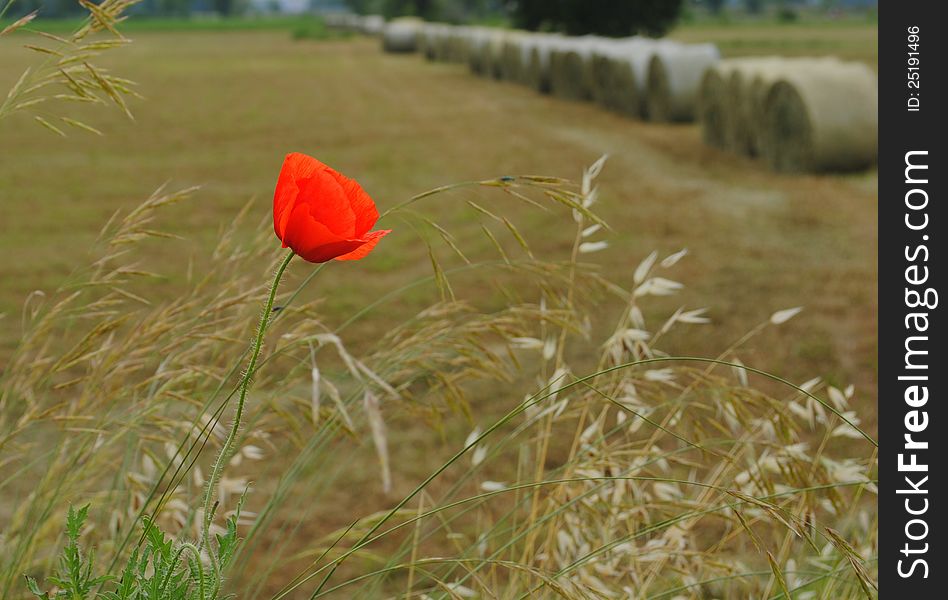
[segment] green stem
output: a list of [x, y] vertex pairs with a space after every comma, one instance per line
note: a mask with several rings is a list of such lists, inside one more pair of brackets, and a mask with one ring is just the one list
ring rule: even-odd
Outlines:
[[284, 273], [294, 254], [291, 250], [283, 260], [275, 273], [253, 345], [248, 366], [240, 382], [238, 402], [233, 422], [225, 442], [215, 463], [208, 481], [205, 495], [201, 547], [208, 547], [209, 531], [213, 515], [211, 509], [215, 494], [215, 489], [220, 479], [225, 463], [230, 458], [237, 436], [241, 420], [246, 397], [259, 355], [266, 329], [269, 323], [277, 288]]

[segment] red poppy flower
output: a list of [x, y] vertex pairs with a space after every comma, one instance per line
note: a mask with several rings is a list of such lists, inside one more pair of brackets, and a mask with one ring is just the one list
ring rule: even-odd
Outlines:
[[357, 183], [312, 157], [299, 153], [291, 153], [286, 156], [276, 186], [274, 197], [274, 229], [284, 248], [288, 247], [307, 261], [319, 263], [331, 260], [357, 260], [365, 257], [390, 230], [369, 231], [380, 217], [372, 199]]

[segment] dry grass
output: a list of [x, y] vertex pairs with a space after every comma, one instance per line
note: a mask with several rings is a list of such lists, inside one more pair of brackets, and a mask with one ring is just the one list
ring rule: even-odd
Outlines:
[[[849, 408], [854, 388], [821, 390], [818, 379], [798, 387], [740, 363], [746, 341], [796, 316], [800, 309], [779, 311], [711, 360], [673, 358], [658, 349], [673, 329], [707, 327], [706, 309], [681, 308], [658, 321], [647, 307], [650, 298], [676, 296], [683, 284], [668, 278], [687, 252], [648, 256], [626, 278], [602, 278], [591, 258], [604, 247], [602, 223], [593, 213], [600, 162], [585, 173], [579, 191], [556, 179], [521, 177], [481, 182], [496, 198], [476, 204], [482, 235], [494, 245], [494, 261], [467, 262], [461, 241], [416, 210], [422, 204], [442, 200], [440, 191], [400, 205], [387, 217], [404, 216], [404, 226], [431, 232], [432, 275], [420, 281], [441, 299], [355, 354], [347, 345], [349, 325], [397, 302], [403, 288], [340, 321], [313, 303], [299, 305], [300, 291], [340, 265], [312, 266], [297, 290], [280, 293], [234, 456], [215, 490], [225, 516], [252, 480], [256, 482], [244, 514], [247, 541], [238, 554], [234, 577], [244, 597], [338, 596], [421, 595], [586, 598], [683, 592], [768, 597], [781, 590], [851, 598], [874, 587], [874, 510], [859, 498], [873, 487], [875, 443]], [[19, 572], [42, 574], [55, 553], [56, 526], [69, 504], [94, 502], [92, 540], [109, 570], [134, 546], [138, 519], [151, 513], [182, 542], [199, 536], [204, 514], [197, 503], [211, 458], [200, 449], [223, 444], [227, 411], [254, 311], [264, 293], [253, 265], [274, 265], [273, 246], [265, 223], [255, 241], [242, 238], [235, 228], [220, 237], [214, 271], [191, 283], [188, 295], [154, 304], [132, 292], [135, 280], [154, 276], [135, 267], [141, 243], [162, 234], [153, 227], [155, 211], [184, 199], [182, 194], [157, 195], [105, 230], [100, 257], [77, 283], [35, 302], [2, 383], [0, 444], [13, 461], [0, 484], [20, 507], [4, 517], [3, 595], [14, 595]], [[434, 452], [425, 463], [430, 474], [413, 482], [386, 432], [407, 421], [436, 433], [460, 411], [478, 425], [463, 444], [448, 431], [443, 466]], [[574, 234], [566, 260], [538, 258], [517, 224], [503, 216], [511, 200], [539, 210], [546, 204]], [[368, 462], [349, 448], [369, 437], [380, 466], [383, 507], [374, 514], [326, 501], [325, 490], [353, 491], [344, 474]], [[467, 273], [492, 278], [486, 289], [505, 298], [500, 309], [484, 293], [461, 297], [453, 288]], [[755, 377], [783, 384], [778, 397], [749, 386]], [[349, 524], [335, 531], [320, 512], [329, 509]], [[621, 301], [616, 314], [602, 311], [607, 296]], [[504, 392], [484, 399], [479, 381]], [[604, 325], [613, 332], [603, 342], [595, 333]]]
[[[23, 151], [2, 166], [4, 222], [23, 224], [1, 242], [20, 259], [4, 263], [5, 305], [4, 432], [14, 456], [34, 456], [26, 470], [53, 466], [31, 492], [10, 484], [26, 509], [4, 515], [13, 565], [41, 565], [48, 557], [64, 503], [95, 499], [103, 552], [113, 551], [152, 490], [167, 492], [166, 525], [191, 531], [202, 477], [193, 473], [171, 487], [160, 478], [167, 442], [198, 440], [189, 422], [227, 396], [274, 256], [265, 223], [233, 220], [248, 195], [266, 195], [285, 149], [308, 151], [359, 178], [384, 209], [433, 184], [517, 172], [571, 173], [606, 150], [614, 156], [600, 179], [598, 211], [613, 227], [579, 240], [567, 210], [540, 211], [488, 185], [450, 189], [391, 217], [400, 234], [356, 269], [334, 264], [303, 290], [272, 330], [238, 463], [224, 480], [231, 499], [250, 478], [259, 482], [251, 503], [268, 527], [253, 531], [245, 555], [254, 591], [274, 591], [297, 569], [309, 573], [354, 550], [328, 588], [359, 573], [392, 566], [397, 576], [374, 578], [362, 591], [411, 589], [453, 597], [448, 584], [514, 594], [547, 580], [544, 593], [583, 597], [626, 584], [658, 592], [713, 578], [696, 589], [768, 596], [823, 573], [817, 588], [825, 597], [849, 597], [861, 588], [847, 560], [871, 560], [874, 540], [856, 535], [873, 514], [846, 490], [870, 472], [873, 455], [865, 441], [839, 442], [840, 418], [798, 392], [751, 375], [756, 392], [741, 385], [746, 372], [704, 366], [623, 368], [559, 391], [562, 413], [544, 390], [556, 372], [584, 373], [655, 354], [655, 335], [677, 306], [711, 305], [716, 326], [674, 326], [660, 336], [666, 350], [734, 359], [731, 342], [754, 330], [737, 351], [745, 363], [774, 369], [796, 381], [817, 372], [841, 389], [853, 379], [860, 394], [819, 392], [839, 404], [865, 405], [873, 381], [874, 247], [874, 178], [782, 178], [702, 147], [695, 128], [648, 126], [470, 77], [461, 69], [384, 56], [367, 43], [295, 44], [274, 33], [142, 36], [114, 67], [134, 71], [148, 102], [134, 106], [137, 126], [102, 122], [110, 136], [61, 145], [12, 120], [0, 134]], [[192, 241], [150, 240], [149, 211], [134, 213], [124, 226], [139, 243], [133, 256], [114, 254], [123, 244], [98, 247], [112, 258], [72, 277], [75, 304], [30, 300], [28, 337], [19, 339], [22, 299], [31, 288], [52, 286], [82, 261], [62, 248], [86, 248], [110, 212], [171, 175], [177, 185], [206, 184], [192, 201], [165, 209], [165, 228]], [[675, 277], [698, 284], [674, 298], [653, 297], [639, 316], [629, 306], [651, 271], [635, 265], [656, 246], [667, 254], [688, 245], [694, 255], [674, 266]], [[383, 400], [394, 495], [382, 496], [371, 438], [373, 405], [365, 390]], [[473, 470], [467, 456], [449, 461], [475, 423], [486, 431], [497, 428], [469, 449], [485, 444], [490, 457]], [[407, 519], [484, 489], [457, 523], [439, 508], [416, 529]], [[805, 300], [808, 309], [785, 326], [753, 329], [774, 311]], [[446, 473], [381, 522], [397, 499], [444, 461]], [[315, 567], [308, 566], [338, 529], [377, 509]], [[610, 248], [592, 255], [601, 268], [574, 266], [580, 241], [610, 240]], [[323, 400], [314, 412], [310, 370], [318, 346]], [[424, 231], [451, 283], [432, 275], [428, 249], [413, 231]], [[341, 358], [331, 332], [386, 385]], [[809, 538], [826, 557], [823, 566], [800, 568]], [[542, 262], [533, 262], [504, 222], [490, 214], [508, 216]], [[467, 268], [429, 221], [435, 219], [477, 268]], [[408, 522], [371, 549], [357, 548], [359, 539]], [[511, 182], [543, 200], [542, 188], [572, 189], [527, 179]], [[296, 264], [284, 289], [292, 290], [314, 272]], [[856, 545], [856, 555], [819, 524], [829, 524]], [[519, 401], [524, 393], [555, 408], [545, 413]], [[651, 330], [650, 342], [630, 340], [628, 328]], [[617, 495], [634, 499], [630, 504], [579, 500]], [[37, 177], [39, 155], [60, 177]], [[488, 480], [525, 483], [506, 493]], [[147, 269], [161, 272], [161, 285], [148, 282]], [[105, 465], [123, 464], [120, 478]], [[779, 570], [770, 574], [765, 549]], [[533, 487], [530, 481], [568, 480]]]
[[697, 43], [708, 42], [717, 44], [725, 56], [754, 56], [775, 54], [785, 56], [815, 56], [836, 55], [841, 58], [861, 61], [876, 69], [878, 54], [877, 28], [873, 23], [853, 21], [831, 21], [802, 23], [797, 25], [747, 22], [731, 25], [702, 24], [682, 27], [672, 32], [672, 37], [684, 41]]
[[[189, 241], [155, 248], [154, 262], [177, 263], [195, 259], [197, 268], [208, 268], [200, 256], [234, 212], [252, 195], [266, 202], [281, 155], [288, 149], [308, 151], [360, 179], [383, 207], [440, 183], [491, 177], [499, 173], [566, 173], [606, 152], [613, 158], [602, 182], [603, 213], [617, 232], [603, 259], [609, 269], [628, 269], [629, 257], [688, 245], [698, 257], [685, 274], [696, 283], [693, 299], [715, 298], [715, 317], [725, 338], [734, 339], [777, 306], [807, 303], [807, 316], [790, 331], [762, 341], [762, 347], [777, 348], [764, 365], [801, 377], [817, 371], [870, 388], [874, 382], [875, 174], [850, 177], [779, 177], [757, 164], [703, 147], [697, 128], [640, 124], [589, 106], [560, 102], [514, 86], [477, 80], [460, 67], [424, 64], [412, 57], [385, 57], [372, 42], [294, 43], [282, 32], [222, 34], [136, 34], [134, 44], [111, 62], [118, 73], [134, 73], [146, 101], [133, 103], [136, 121], [124, 123], [94, 112], [85, 119], [109, 134], [102, 138], [80, 135], [65, 141], [14, 119], [0, 133], [3, 146], [18, 149], [0, 164], [0, 221], [8, 225], [0, 241], [3, 253], [17, 256], [1, 265], [0, 312], [7, 313], [4, 346], [14, 338], [23, 298], [34, 289], [51, 289], [62, 281], [112, 212], [169, 180], [176, 186], [202, 185], [200, 200], [176, 214], [173, 231]], [[379, 291], [421, 272], [426, 262], [424, 251], [402, 235], [390, 241], [396, 251], [367, 261], [375, 276], [366, 284]], [[343, 276], [330, 276], [332, 310], [344, 311], [358, 304], [359, 295], [376, 293], [355, 287]], [[12, 84], [27, 53], [7, 52], [4, 39], [0, 77]], [[467, 215], [448, 204], [428, 207], [429, 214], [447, 226], [462, 223]], [[539, 229], [555, 226], [551, 219], [537, 214], [529, 226]], [[711, 353], [713, 344], [689, 339], [696, 352]], [[162, 288], [172, 294], [183, 282], [174, 279]]]

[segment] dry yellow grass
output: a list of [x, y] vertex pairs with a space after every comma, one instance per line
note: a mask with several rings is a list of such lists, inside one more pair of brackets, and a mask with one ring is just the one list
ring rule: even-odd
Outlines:
[[[617, 270], [654, 248], [690, 247], [697, 258], [687, 276], [695, 284], [694, 299], [713, 304], [715, 320], [736, 337], [773, 308], [805, 303], [808, 315], [783, 338], [762, 340], [762, 347], [780, 349], [765, 359], [788, 374], [828, 373], [869, 386], [874, 380], [875, 176], [777, 177], [758, 164], [705, 148], [697, 128], [640, 124], [588, 105], [560, 102], [519, 87], [470, 77], [463, 67], [426, 64], [412, 56], [385, 56], [372, 41], [317, 43], [292, 41], [283, 32], [136, 34], [134, 45], [109, 60], [119, 73], [134, 73], [147, 100], [133, 103], [136, 122], [122, 122], [110, 114], [90, 114], [87, 120], [109, 134], [102, 138], [77, 133], [65, 141], [15, 117], [0, 130], [0, 142], [7, 150], [0, 166], [2, 241], [0, 312], [6, 313], [3, 341], [8, 348], [25, 294], [58, 284], [74, 266], [109, 215], [170, 179], [176, 186], [203, 185], [197, 201], [177, 210], [172, 230], [190, 241], [156, 246], [155, 261], [186, 261], [195, 256], [197, 270], [209, 266], [199, 255], [247, 198], [257, 196], [264, 211], [283, 152], [308, 151], [360, 179], [383, 207], [438, 184], [510, 173], [569, 174], [606, 152], [613, 158], [602, 178], [603, 213], [616, 230], [605, 259]], [[367, 262], [375, 275], [368, 284], [382, 289], [425, 268], [424, 251], [404, 236], [393, 236], [387, 251]], [[331, 274], [334, 309], [350, 308], [366, 290]], [[4, 39], [0, 62], [0, 81], [13, 81], [27, 58]], [[426, 209], [448, 226], [461, 225], [465, 214], [444, 201]], [[535, 217], [534, 227], [548, 227], [553, 221]], [[697, 353], [711, 344], [688, 340]], [[174, 281], [161, 289], [173, 294]]]
[[[15, 337], [19, 301], [28, 289], [61, 280], [65, 271], [83, 263], [81, 251], [114, 207], [124, 207], [170, 175], [178, 185], [207, 183], [197, 199], [165, 214], [171, 230], [192, 238], [191, 242], [152, 244], [156, 254], [146, 260], [181, 278], [188, 271], [180, 267], [193, 256], [195, 273], [214, 268], [206, 253], [218, 225], [226, 225], [249, 194], [264, 196], [257, 209], [264, 214], [273, 175], [284, 150], [297, 149], [313, 153], [360, 179], [384, 208], [435, 184], [507, 173], [538, 172], [570, 175], [604, 151], [614, 156], [601, 180], [600, 210], [614, 231], [597, 234], [613, 244], [597, 256], [616, 279], [629, 280], [638, 260], [654, 247], [667, 254], [686, 244], [695, 256], [676, 273], [693, 288], [674, 304], [711, 305], [716, 326], [710, 335], [690, 328], [663, 340], [663, 348], [713, 355], [776, 309], [806, 302], [809, 310], [789, 325], [756, 338], [741, 358], [795, 378], [799, 374], [829, 374], [831, 381], [872, 381], [874, 211], [871, 206], [875, 183], [873, 175], [844, 178], [780, 178], [700, 146], [696, 129], [640, 125], [601, 112], [593, 107], [563, 104], [514, 87], [471, 79], [461, 68], [425, 65], [413, 60], [385, 57], [367, 43], [294, 44], [274, 33], [214, 36], [187, 34], [140, 35], [134, 51], [114, 62], [123, 70], [135, 72], [149, 101], [136, 107], [138, 125], [118, 125], [96, 116], [113, 135], [60, 147], [20, 122], [7, 127], [2, 139], [24, 150], [2, 167], [1, 176], [21, 183], [5, 187], [3, 222], [19, 226], [3, 238], [4, 250], [18, 257], [3, 267], [11, 307], [4, 322]], [[329, 297], [319, 311], [330, 320], [429, 270], [425, 248], [408, 232], [361, 265], [355, 281], [351, 269], [330, 269], [319, 281], [317, 295]], [[454, 233], [467, 251], [486, 256], [493, 248], [468, 226], [472, 212], [461, 201], [491, 193], [471, 188], [445, 195], [418, 208]], [[406, 427], [391, 436], [402, 483], [429, 472], [443, 448], [422, 431]], [[510, 207], [503, 213], [516, 215], [538, 252], [560, 254], [569, 249], [569, 231], [544, 236], [544, 229], [563, 227], [563, 219]], [[432, 299], [425, 291], [387, 309], [359, 334], [365, 340], [377, 337]], [[356, 514], [388, 502], [364, 492], [376, 483], [351, 481], [332, 489], [337, 504]], [[150, 297], [175, 296], [183, 281], [148, 287]], [[331, 502], [316, 514], [319, 524], [334, 522]], [[475, 296], [483, 282], [461, 279], [465, 294]], [[348, 474], [355, 479], [375, 480], [374, 472]], [[484, 305], [503, 306], [502, 298], [487, 298]], [[550, 456], [561, 456], [567, 449], [553, 445]]]

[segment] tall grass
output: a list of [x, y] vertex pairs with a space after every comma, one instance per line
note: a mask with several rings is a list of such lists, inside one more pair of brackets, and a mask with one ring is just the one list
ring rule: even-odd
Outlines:
[[[232, 429], [234, 403], [270, 275], [283, 258], [261, 207], [249, 203], [234, 219], [204, 266], [174, 265], [164, 274], [140, 266], [154, 243], [177, 243], [160, 225], [162, 212], [196, 192], [159, 190], [131, 213], [115, 216], [102, 231], [95, 260], [56, 291], [34, 293], [24, 303], [18, 344], [0, 374], [0, 598], [26, 597], [23, 573], [43, 582], [52, 573], [61, 550], [96, 553], [90, 576], [114, 575], [118, 582], [96, 581], [86, 597], [113, 590], [142, 549], [169, 544], [162, 568], [191, 586], [183, 597], [209, 598], [231, 591], [241, 598], [849, 598], [875, 595], [875, 443], [849, 405], [856, 390], [832, 388], [815, 379], [797, 386], [740, 362], [743, 347], [754, 336], [795, 316], [797, 310], [781, 310], [737, 341], [722, 341], [718, 357], [687, 357], [661, 350], [671, 330], [685, 328], [690, 335], [715, 335], [704, 308], [660, 309], [682, 289], [673, 272], [688, 253], [651, 254], [621, 273], [603, 273], [593, 260], [613, 234], [595, 213], [602, 160], [585, 170], [578, 185], [555, 177], [505, 177], [438, 188], [391, 207], [383, 216], [400, 235], [417, 235], [431, 262], [431, 274], [392, 290], [347, 315], [325, 311], [319, 274], [325, 269], [361, 269], [360, 264], [290, 265], [291, 285], [278, 289], [241, 422]], [[206, 518], [214, 535], [228, 540], [230, 522], [241, 539], [224, 565], [222, 591], [186, 581], [214, 556], [191, 557], [185, 549], [199, 547]], [[425, 217], [426, 202], [459, 202], [475, 216], [463, 231], [449, 231]], [[509, 215], [511, 201], [560, 216], [561, 227], [541, 233], [520, 228]], [[208, 512], [201, 506], [212, 462], [233, 430], [235, 449], [212, 493], [218, 502]], [[373, 327], [373, 319], [387, 310], [402, 314], [405, 296], [430, 298], [430, 304], [387, 331]], [[187, 282], [177, 299], [156, 302], [150, 294], [167, 274]], [[538, 235], [563, 237], [564, 256], [538, 256], [530, 243]], [[75, 507], [89, 505], [82, 535]]]

